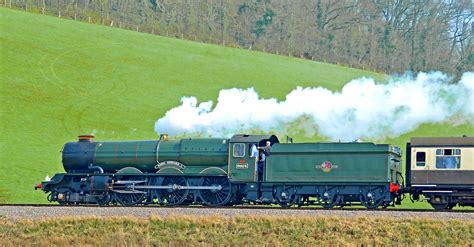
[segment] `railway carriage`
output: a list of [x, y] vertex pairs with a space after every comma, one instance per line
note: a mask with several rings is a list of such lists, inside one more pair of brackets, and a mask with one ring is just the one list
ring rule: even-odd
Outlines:
[[462, 206], [474, 206], [474, 137], [452, 137], [446, 138], [424, 137], [422, 138], [412, 138], [410, 143], [407, 144], [407, 155], [406, 159], [407, 173], [407, 183], [410, 192], [414, 200], [419, 200], [420, 196], [424, 196], [435, 209], [450, 209], [458, 204]]

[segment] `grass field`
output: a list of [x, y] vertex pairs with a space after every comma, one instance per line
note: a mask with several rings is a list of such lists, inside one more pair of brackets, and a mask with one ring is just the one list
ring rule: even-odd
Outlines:
[[473, 240], [474, 222], [470, 221], [448, 220], [377, 218], [372, 217], [368, 218], [358, 217], [350, 218], [306, 217], [238, 217], [234, 218], [222, 217], [199, 217], [181, 216], [170, 218], [158, 218], [153, 216], [149, 218], [135, 218], [129, 217], [111, 218], [81, 217], [44, 220], [21, 220], [13, 222], [0, 218], [0, 245], [5, 246], [31, 245], [38, 246], [67, 246], [71, 245], [106, 246], [191, 246], [199, 245], [212, 246], [300, 246], [304, 245], [345, 246], [394, 246], [470, 246], [474, 244]]
[[[153, 139], [158, 137], [153, 129], [155, 121], [171, 108], [178, 105], [181, 97], [185, 95], [197, 96], [198, 100], [215, 100], [220, 89], [237, 87], [242, 88], [254, 87], [262, 97], [274, 97], [281, 99], [297, 86], [322, 86], [336, 91], [351, 79], [368, 75], [382, 81], [385, 76], [370, 72], [288, 57], [167, 38], [98, 25], [94, 25], [7, 9], [0, 7], [0, 35], [1, 49], [0, 72], [0, 120], [2, 137], [0, 141], [0, 202], [21, 203], [45, 202], [45, 195], [33, 189], [33, 185], [49, 175], [62, 171], [60, 149], [65, 142], [75, 140], [78, 134], [95, 132], [98, 140], [137, 139]], [[453, 126], [427, 124], [413, 132], [388, 141], [403, 147], [410, 136], [438, 136], [472, 134], [472, 126], [466, 125]], [[309, 139], [296, 136], [296, 141]]]

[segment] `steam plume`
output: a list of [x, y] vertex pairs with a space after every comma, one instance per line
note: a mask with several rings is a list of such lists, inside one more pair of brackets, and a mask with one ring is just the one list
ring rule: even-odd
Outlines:
[[346, 84], [339, 93], [321, 87], [311, 88], [298, 87], [288, 94], [283, 102], [274, 98], [262, 99], [253, 88], [243, 89], [236, 88], [221, 90], [214, 108], [212, 101], [198, 103], [196, 97], [183, 97], [180, 105], [170, 110], [155, 123], [155, 132], [160, 133], [168, 133], [173, 135], [225, 137], [237, 133], [255, 132], [300, 133], [308, 136], [321, 135], [333, 140], [354, 140], [358, 138], [371, 139], [382, 139], [387, 136], [394, 137], [415, 129], [422, 123], [440, 123], [454, 118], [474, 125], [474, 72], [465, 72], [459, 82], [450, 84], [448, 76], [440, 72], [420, 73], [415, 77], [408, 75], [393, 77], [385, 84], [376, 84], [372, 78], [355, 79]]

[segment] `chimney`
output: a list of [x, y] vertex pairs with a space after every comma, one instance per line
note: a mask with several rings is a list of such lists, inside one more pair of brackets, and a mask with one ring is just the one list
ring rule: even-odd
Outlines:
[[81, 142], [92, 142], [92, 140], [95, 136], [92, 134], [86, 134], [84, 135], [79, 135], [78, 137], [78, 141]]

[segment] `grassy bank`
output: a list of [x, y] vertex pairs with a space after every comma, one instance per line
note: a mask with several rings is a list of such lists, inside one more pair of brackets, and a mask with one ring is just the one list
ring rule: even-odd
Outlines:
[[[0, 40], [1, 44], [0, 75], [0, 127], [2, 131], [0, 142], [0, 203], [46, 203], [46, 195], [33, 189], [33, 185], [39, 182], [47, 175], [63, 172], [60, 150], [64, 142], [76, 140], [76, 135], [95, 132], [97, 141], [111, 140], [156, 139], [157, 135], [153, 129], [155, 121], [164, 115], [166, 111], [178, 105], [182, 96], [195, 96], [201, 101], [216, 100], [219, 90], [226, 88], [243, 88], [254, 87], [260, 96], [267, 98], [274, 97], [281, 99], [297, 86], [310, 87], [322, 86], [334, 90], [339, 90], [351, 79], [367, 76], [383, 80], [385, 75], [306, 60], [163, 37], [98, 25], [84, 23], [4, 8], [0, 8]], [[411, 136], [459, 136], [463, 134], [473, 134], [472, 126], [465, 124], [455, 126], [448, 124], [426, 124], [412, 132], [395, 139], [385, 140], [403, 147]], [[294, 136], [296, 141], [312, 141], [322, 139], [317, 136], [309, 138]]]
[[474, 245], [474, 222], [470, 221], [463, 222], [454, 220], [449, 221], [422, 219], [413, 219], [407, 220], [387, 218], [359, 218], [347, 219], [343, 218], [305, 217], [292, 218], [286, 217], [215, 217], [141, 218], [124, 217], [120, 218], [92, 218], [65, 218], [45, 220], [23, 220], [12, 222], [5, 219], [0, 219], [0, 246], [37, 245], [47, 246], [56, 245], [62, 246], [75, 245], [121, 246], [152, 246], [215, 245], [223, 246], [234, 245], [266, 245], [270, 246], [289, 245], [299, 246], [303, 244], [310, 245], [320, 244], [337, 246], [344, 245], [398, 245], [407, 246], [412, 245], [435, 246], [458, 245]]
[[163, 37], [36, 14], [0, 8], [0, 36], [1, 48], [0, 71], [0, 126], [2, 133], [0, 144], [0, 190], [5, 192], [0, 199], [11, 203], [45, 202], [45, 196], [33, 190], [33, 185], [48, 175], [62, 171], [60, 149], [65, 142], [75, 140], [78, 134], [95, 132], [98, 140], [155, 139], [154, 122], [168, 110], [180, 104], [180, 98], [185, 95], [194, 96], [203, 101], [216, 100], [220, 90], [226, 88], [244, 88], [253, 87], [264, 97], [277, 97], [281, 99], [297, 86], [322, 86], [334, 89], [340, 88], [351, 79], [366, 76], [384, 78], [381, 74], [299, 59]]

